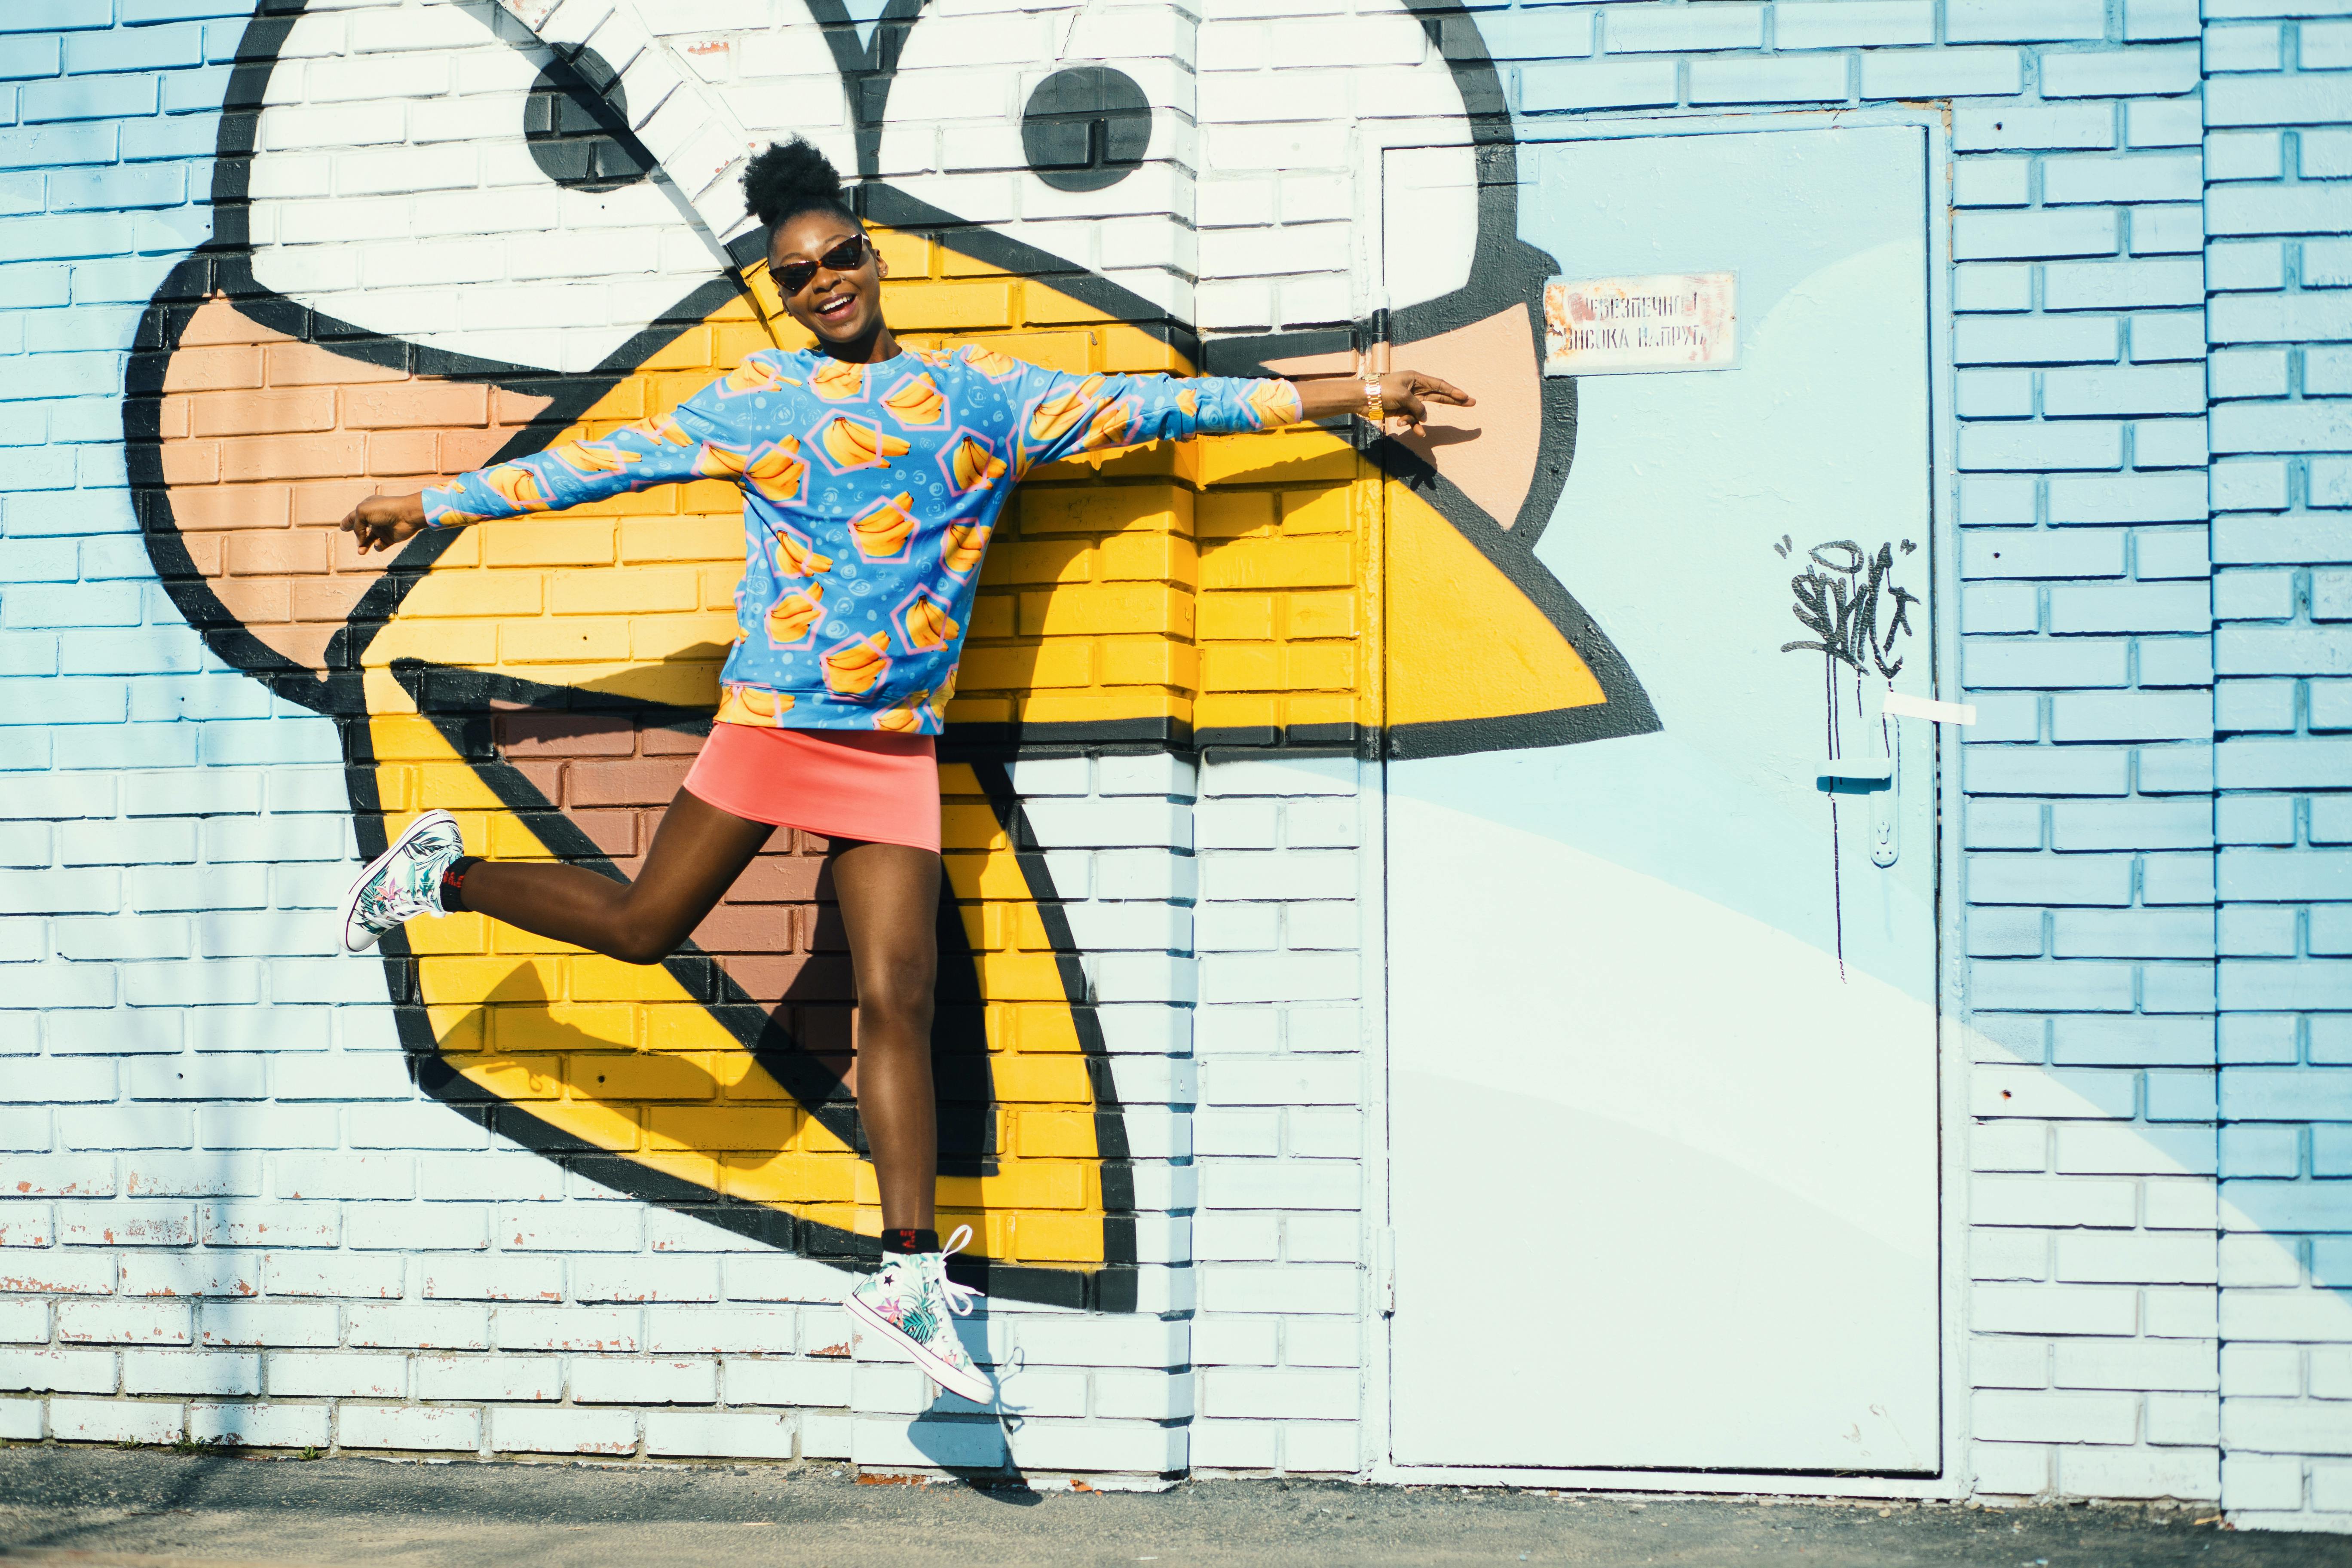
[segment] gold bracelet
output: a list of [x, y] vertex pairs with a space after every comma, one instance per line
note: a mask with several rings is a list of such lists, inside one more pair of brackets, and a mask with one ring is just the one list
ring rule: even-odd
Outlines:
[[1381, 393], [1381, 378], [1374, 374], [1365, 374], [1361, 378], [1365, 392], [1365, 408], [1362, 416], [1369, 422], [1378, 425], [1386, 418], [1386, 410]]

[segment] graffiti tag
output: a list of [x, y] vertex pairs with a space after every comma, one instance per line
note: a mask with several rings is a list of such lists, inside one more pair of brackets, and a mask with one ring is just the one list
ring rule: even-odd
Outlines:
[[[1780, 651], [1819, 651], [1864, 673], [1872, 668], [1890, 680], [1902, 668], [1903, 660], [1894, 653], [1897, 638], [1914, 631], [1908, 618], [1910, 607], [1922, 601], [1893, 580], [1895, 544], [1884, 542], [1874, 555], [1852, 540], [1822, 542], [1807, 552], [1808, 566], [1791, 580], [1793, 615], [1812, 637], [1784, 643]], [[1786, 537], [1773, 549], [1784, 558], [1792, 553], [1792, 542]], [[1905, 539], [1899, 546], [1906, 556], [1916, 551], [1915, 542]]]

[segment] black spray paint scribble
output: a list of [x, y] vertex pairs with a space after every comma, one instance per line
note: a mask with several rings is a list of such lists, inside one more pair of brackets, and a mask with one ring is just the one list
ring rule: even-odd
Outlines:
[[[1793, 616], [1811, 637], [1782, 644], [1782, 652], [1817, 652], [1822, 654], [1827, 755], [1832, 763], [1843, 759], [1839, 666], [1852, 671], [1852, 697], [1857, 719], [1864, 718], [1864, 679], [1874, 670], [1890, 689], [1905, 660], [1897, 652], [1898, 638], [1916, 634], [1908, 612], [1922, 600], [1894, 581], [1898, 541], [1883, 543], [1874, 554], [1852, 539], [1821, 542], [1806, 552], [1806, 566], [1790, 583]], [[1832, 907], [1837, 962], [1843, 981], [1842, 868], [1837, 793], [1828, 795], [1831, 817]], [[1893, 738], [1883, 712], [1879, 720], [1879, 755], [1893, 762]], [[1772, 548], [1785, 561], [1794, 553], [1793, 539], [1787, 535]], [[1911, 556], [1918, 547], [1908, 539], [1898, 542], [1901, 555]]]
[[[1908, 612], [1920, 599], [1892, 581], [1895, 544], [1885, 543], [1872, 556], [1853, 540], [1824, 542], [1808, 552], [1809, 567], [1791, 581], [1793, 616], [1813, 637], [1783, 644], [1781, 651], [1820, 651], [1862, 672], [1874, 666], [1881, 676], [1890, 679], [1902, 668], [1902, 658], [1893, 656], [1897, 637], [1912, 632]], [[1793, 548], [1786, 535], [1774, 550], [1785, 558]], [[1907, 556], [1917, 547], [1905, 539], [1900, 549]], [[1883, 638], [1878, 630], [1883, 613], [1885, 625]]]

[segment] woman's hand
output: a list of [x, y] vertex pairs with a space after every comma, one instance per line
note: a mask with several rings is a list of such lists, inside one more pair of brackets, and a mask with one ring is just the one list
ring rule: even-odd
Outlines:
[[354, 534], [360, 554], [363, 555], [373, 550], [388, 551], [417, 533], [425, 525], [421, 493], [397, 497], [375, 496], [362, 500], [340, 524], [342, 531]]
[[[1466, 407], [1475, 405], [1475, 398], [1444, 380], [1411, 370], [1395, 370], [1377, 377], [1386, 418], [1406, 419], [1416, 431], [1424, 426], [1430, 403]], [[1311, 420], [1348, 414], [1362, 416], [1367, 410], [1365, 381], [1361, 376], [1339, 376], [1295, 382], [1300, 395], [1304, 418]]]

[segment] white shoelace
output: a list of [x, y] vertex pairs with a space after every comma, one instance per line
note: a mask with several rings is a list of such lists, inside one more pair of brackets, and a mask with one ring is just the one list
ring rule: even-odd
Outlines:
[[969, 1224], [958, 1226], [940, 1254], [940, 1270], [938, 1279], [944, 1298], [950, 1310], [959, 1316], [970, 1316], [979, 1293], [950, 1279], [946, 1273], [946, 1261], [949, 1257], [963, 1248], [973, 1235]]

